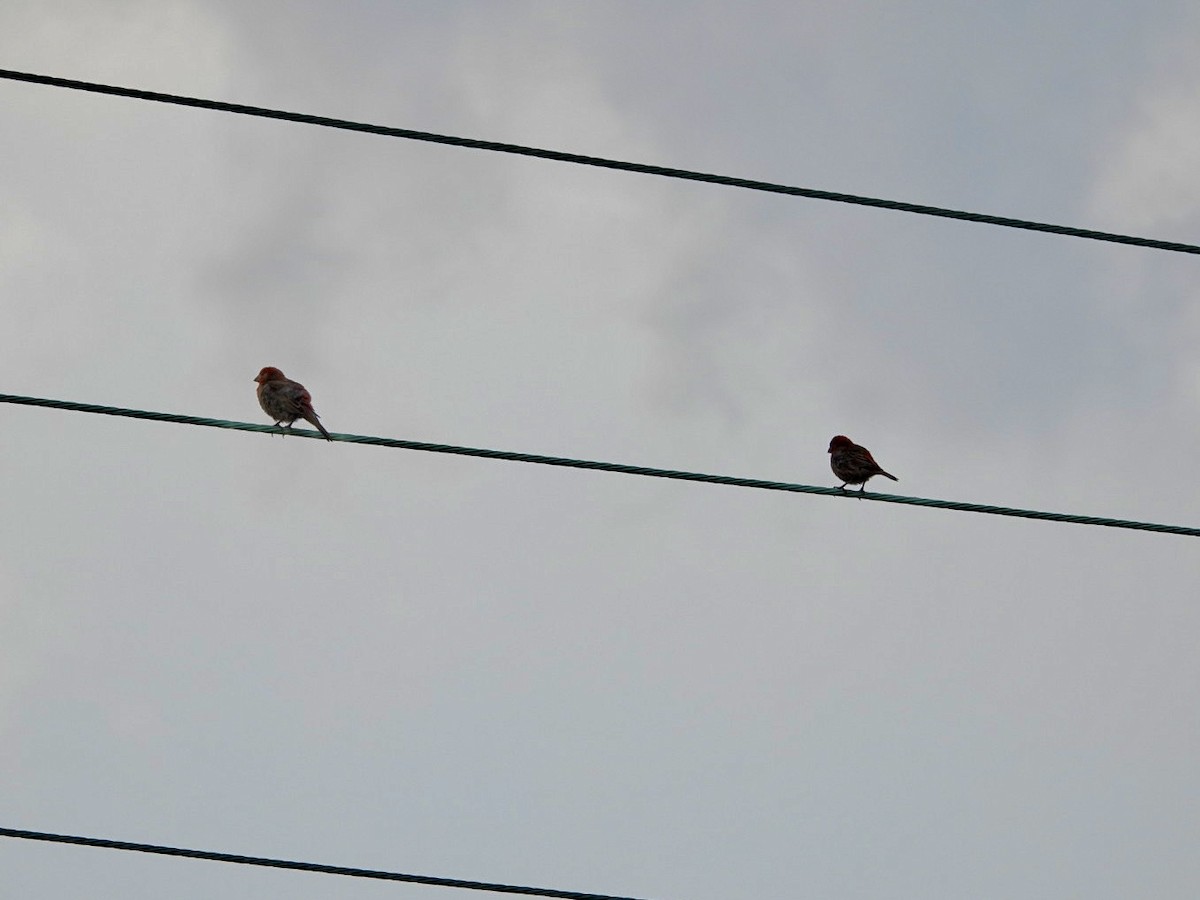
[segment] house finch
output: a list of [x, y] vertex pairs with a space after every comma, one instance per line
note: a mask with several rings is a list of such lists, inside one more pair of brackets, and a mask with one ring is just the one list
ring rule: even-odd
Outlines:
[[311, 424], [328, 440], [332, 440], [331, 436], [321, 424], [318, 416], [313, 408], [311, 395], [302, 385], [285, 377], [278, 368], [268, 366], [263, 368], [254, 380], [258, 384], [257, 395], [261, 408], [278, 425], [290, 428], [295, 419], [302, 418]]
[[848, 438], [841, 434], [832, 438], [828, 451], [831, 456], [831, 468], [835, 475], [844, 482], [840, 489], [845, 490], [847, 484], [860, 484], [860, 494], [865, 490], [865, 483], [874, 475], [882, 475], [894, 481], [899, 481], [896, 477], [885, 471], [876, 463], [871, 454], [866, 448], [855, 444]]

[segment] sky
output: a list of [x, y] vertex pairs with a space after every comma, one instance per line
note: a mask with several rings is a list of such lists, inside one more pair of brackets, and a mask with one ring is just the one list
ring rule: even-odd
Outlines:
[[[1199, 543], [1193, 538], [649, 479], [3, 405], [0, 462], [0, 826], [350, 866], [668, 900], [769, 897], [1190, 898], [1200, 893]], [[833, 486], [825, 450], [833, 434], [851, 435], [901, 480], [882, 489], [916, 496], [1200, 526], [1200, 324], [1195, 257], [1, 81], [0, 392], [266, 424], [251, 379], [267, 364], [306, 384], [329, 430]], [[0, 7], [1, 68], [1193, 243], [1200, 241], [1200, 14], [1193, 3], [876, 3], [234, 2], [230, 0], [9, 0]], [[434, 898], [452, 891], [35, 843], [0, 838], [0, 896], [24, 898]]]

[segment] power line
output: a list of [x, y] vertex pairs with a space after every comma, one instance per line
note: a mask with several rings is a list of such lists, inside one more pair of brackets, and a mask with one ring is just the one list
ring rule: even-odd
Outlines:
[[563, 890], [522, 886], [431, 876], [419, 875], [241, 855], [86, 837], [29, 831], [0, 827], [0, 836], [39, 841], [87, 846], [239, 864], [362, 878], [458, 888], [470, 890], [527, 895], [575, 900], [636, 900], [636, 898]]
[[[503, 460], [731, 486], [875, 501], [1076, 524], [1081, 524], [1200, 537], [1200, 528], [1040, 511], [890, 494], [849, 492], [836, 488], [638, 466], [615, 463], [359, 435], [331, 433], [332, 441]], [[240, 422], [14, 395], [0, 394], [0, 402], [198, 426], [322, 439], [319, 432]]]
[[1200, 254], [1200, 246], [993, 215], [781, 184], [511, 144], [371, 124], [308, 114], [149, 91], [4, 69], [0, 69], [0, 78], [163, 103], [186, 106], [427, 142], [520, 155], [576, 164], [708, 183], [765, 192], [887, 209], [918, 214], [1191, 254]]

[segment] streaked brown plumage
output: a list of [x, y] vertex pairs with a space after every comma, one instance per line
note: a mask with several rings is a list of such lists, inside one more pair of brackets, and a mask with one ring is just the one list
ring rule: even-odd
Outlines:
[[831, 455], [831, 468], [835, 475], [844, 482], [841, 487], [844, 491], [847, 485], [861, 484], [860, 493], [864, 491], [866, 482], [876, 475], [882, 475], [894, 481], [899, 481], [896, 477], [885, 471], [877, 464], [871, 454], [865, 447], [855, 444], [847, 436], [837, 435], [831, 441], [827, 452]]
[[290, 428], [295, 419], [301, 418], [313, 425], [327, 440], [332, 440], [331, 436], [321, 424], [318, 416], [313, 408], [311, 395], [302, 385], [285, 377], [280, 369], [268, 366], [263, 368], [254, 380], [258, 384], [257, 395], [260, 405], [265, 413], [278, 425]]

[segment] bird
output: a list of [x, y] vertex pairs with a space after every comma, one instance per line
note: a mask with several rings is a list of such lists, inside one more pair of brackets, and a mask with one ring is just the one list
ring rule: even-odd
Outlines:
[[268, 366], [261, 369], [254, 381], [258, 384], [257, 395], [261, 408], [277, 425], [289, 428], [296, 419], [301, 418], [313, 425], [327, 440], [332, 440], [331, 434], [321, 425], [318, 415], [313, 409], [311, 395], [304, 386], [286, 377], [281, 370], [275, 367]]
[[844, 491], [847, 485], [860, 484], [859, 494], [864, 491], [866, 482], [875, 475], [882, 475], [894, 481], [900, 480], [881, 468], [866, 448], [856, 444], [844, 435], [837, 435], [831, 439], [828, 452], [831, 456], [831, 468], [834, 474], [844, 482], [840, 488]]

